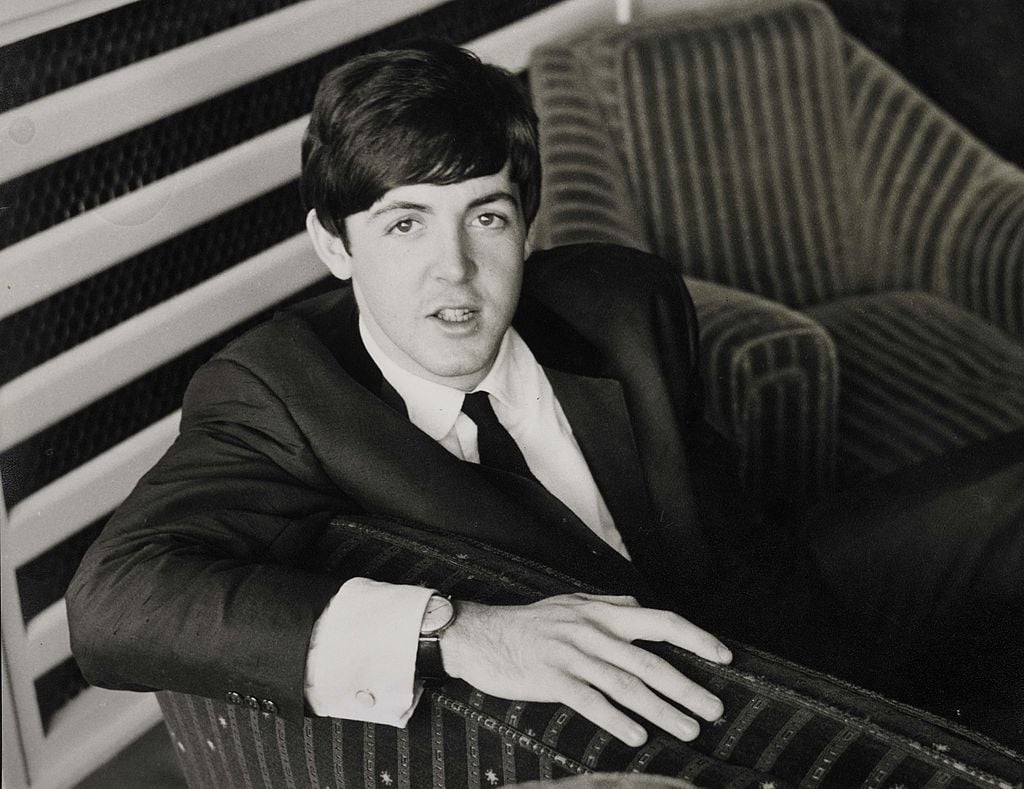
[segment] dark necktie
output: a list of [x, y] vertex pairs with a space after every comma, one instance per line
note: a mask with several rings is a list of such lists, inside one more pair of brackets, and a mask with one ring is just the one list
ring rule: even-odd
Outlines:
[[514, 473], [529, 479], [535, 479], [529, 468], [521, 451], [505, 428], [500, 423], [491, 406], [488, 393], [483, 390], [465, 395], [461, 410], [476, 424], [479, 456], [482, 465]]

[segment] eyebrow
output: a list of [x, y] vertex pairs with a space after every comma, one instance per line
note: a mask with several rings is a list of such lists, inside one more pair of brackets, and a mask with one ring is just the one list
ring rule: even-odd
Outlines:
[[[407, 201], [391, 201], [371, 211], [370, 217], [374, 219], [384, 214], [398, 210], [409, 210], [427, 213], [433, 213], [432, 207], [424, 204]], [[473, 208], [493, 202], [506, 201], [518, 206], [518, 199], [509, 191], [500, 190], [480, 197], [471, 201], [467, 208]]]
[[386, 213], [398, 210], [410, 210], [426, 212], [431, 212], [430, 207], [426, 205], [407, 201], [391, 201], [371, 211], [370, 218], [376, 218]]
[[488, 194], [472, 201], [468, 207], [472, 208], [489, 203], [495, 202], [506, 201], [511, 203], [517, 207], [519, 203], [517, 197], [510, 192], [502, 190]]

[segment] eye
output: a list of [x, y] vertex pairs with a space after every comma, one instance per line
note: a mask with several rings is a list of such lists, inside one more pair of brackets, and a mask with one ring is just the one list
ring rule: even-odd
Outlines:
[[405, 218], [394, 223], [389, 227], [387, 232], [402, 235], [410, 234], [420, 224], [418, 220], [411, 218]]
[[504, 215], [492, 212], [487, 212], [481, 214], [476, 217], [476, 223], [485, 228], [503, 228], [508, 224], [508, 220]]

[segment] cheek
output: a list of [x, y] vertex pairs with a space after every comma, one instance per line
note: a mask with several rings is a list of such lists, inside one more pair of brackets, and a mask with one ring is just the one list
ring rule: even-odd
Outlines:
[[369, 306], [390, 314], [399, 314], [413, 299], [417, 289], [414, 283], [410, 281], [408, 277], [403, 277], [382, 266], [369, 276], [364, 276], [356, 280]]
[[503, 305], [507, 312], [512, 312], [518, 303], [522, 281], [522, 270], [521, 266], [509, 264], [495, 271], [490, 283], [492, 297], [495, 302]]

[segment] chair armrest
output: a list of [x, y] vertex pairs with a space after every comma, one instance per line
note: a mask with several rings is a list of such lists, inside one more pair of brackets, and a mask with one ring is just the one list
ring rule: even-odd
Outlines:
[[532, 55], [529, 66], [531, 95], [539, 116], [543, 179], [540, 211], [536, 223], [536, 246], [540, 248], [584, 242], [605, 242], [650, 251], [635, 204], [624, 164], [613, 139], [609, 116], [602, 108], [590, 73], [580, 62], [570, 46], [553, 44], [538, 48]]
[[[320, 786], [488, 786], [540, 778], [549, 780], [592, 771], [696, 775], [711, 785], [766, 783], [792, 784], [836, 758], [836, 742], [845, 747], [856, 740], [859, 758], [836, 763], [828, 778], [835, 785], [860, 785], [887, 764], [888, 754], [898, 748], [901, 768], [922, 781], [983, 775], [987, 786], [1009, 781], [1018, 771], [1010, 755], [991, 742], [923, 712], [907, 711], [906, 707], [732, 641], [734, 660], [730, 666], [714, 665], [670, 644], [641, 643], [723, 699], [727, 725], [705, 725], [700, 739], [686, 744], [655, 728], [642, 748], [628, 747], [563, 705], [498, 699], [455, 679], [426, 689], [406, 728], [321, 717], [294, 721], [223, 701], [170, 692], [157, 693], [175, 749], [192, 789], [229, 789], [252, 785], [305, 787]], [[358, 520], [338, 518], [325, 533], [317, 554], [325, 570], [354, 561], [366, 563], [368, 573], [380, 581], [426, 584], [458, 599], [495, 604], [522, 604], [563, 592], [602, 592], [542, 566], [465, 539], [454, 539], [406, 524], [363, 516]], [[941, 758], [916, 743], [944, 743]]]
[[760, 296], [703, 280], [685, 278], [696, 308], [700, 329], [700, 348], [705, 385], [706, 419], [737, 448], [740, 478], [746, 490], [755, 497], [796, 503], [823, 494], [833, 484], [836, 462], [839, 376], [838, 360], [833, 341], [824, 328], [809, 317]]
[[1024, 172], [1007, 163], [984, 178], [964, 201], [961, 212], [950, 228], [934, 290], [956, 304], [976, 314], [1009, 333], [1024, 339]]
[[861, 198], [862, 264], [874, 267], [875, 287], [881, 290], [917, 289], [937, 293], [1019, 337], [1024, 330], [1024, 172], [999, 157], [863, 45], [847, 37], [844, 48], [847, 64], [854, 180]]

